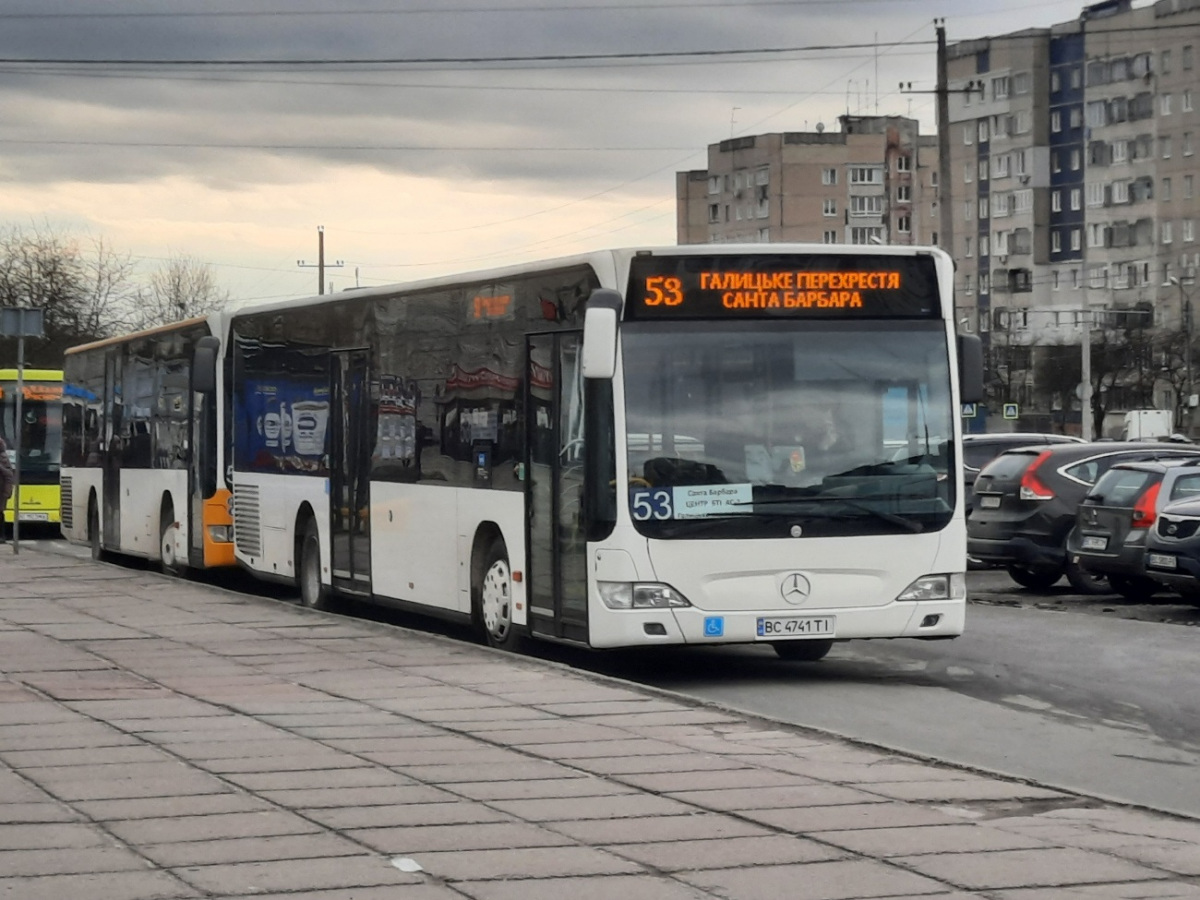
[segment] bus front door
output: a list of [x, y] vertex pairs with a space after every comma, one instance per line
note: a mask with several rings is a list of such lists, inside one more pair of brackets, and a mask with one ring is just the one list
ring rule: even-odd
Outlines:
[[583, 381], [579, 363], [582, 335], [576, 331], [528, 336], [526, 359], [526, 444], [527, 584], [531, 631], [550, 637], [587, 642], [587, 601], [586, 546], [583, 514], [584, 452]]
[[332, 362], [329, 422], [330, 438], [331, 579], [335, 589], [342, 593], [369, 597], [371, 590], [370, 528], [369, 501], [370, 454], [373, 435], [370, 418], [369, 351], [361, 349], [332, 352]]

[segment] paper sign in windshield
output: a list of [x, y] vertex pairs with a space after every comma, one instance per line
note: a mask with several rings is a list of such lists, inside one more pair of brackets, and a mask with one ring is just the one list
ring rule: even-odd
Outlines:
[[744, 513], [748, 511], [752, 502], [752, 488], [750, 484], [736, 484], [679, 486], [673, 488], [674, 494], [675, 519], [693, 518], [734, 513]]

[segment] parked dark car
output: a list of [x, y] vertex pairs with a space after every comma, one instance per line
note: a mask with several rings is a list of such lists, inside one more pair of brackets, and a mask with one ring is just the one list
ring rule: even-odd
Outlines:
[[1106, 577], [1112, 589], [1131, 601], [1146, 601], [1164, 589], [1164, 583], [1152, 577], [1145, 568], [1146, 539], [1160, 510], [1174, 500], [1200, 497], [1200, 459], [1160, 459], [1118, 463], [1101, 476], [1078, 507], [1075, 527], [1068, 536], [1067, 551], [1071, 559], [1089, 572]]
[[985, 467], [975, 481], [975, 504], [968, 518], [968, 556], [988, 564], [1004, 566], [1016, 583], [1031, 589], [1046, 589], [1066, 575], [1074, 589], [1082, 593], [1104, 593], [1111, 590], [1103, 577], [1089, 572], [1067, 555], [1066, 540], [1075, 525], [1077, 507], [1099, 478], [1115, 464], [1127, 461], [1200, 457], [1200, 446], [1137, 442], [1059, 443], [1048, 447], [1027, 447], [1004, 452]]
[[1163, 507], [1146, 537], [1145, 567], [1148, 575], [1166, 584], [1182, 596], [1186, 601], [1200, 608], [1200, 498], [1175, 501]]
[[962, 464], [967, 513], [969, 514], [973, 504], [973, 485], [981, 469], [1003, 452], [1020, 447], [1058, 443], [1083, 443], [1082, 438], [1059, 434], [1030, 432], [1008, 432], [1010, 433], [968, 434], [963, 435], [963, 460]]

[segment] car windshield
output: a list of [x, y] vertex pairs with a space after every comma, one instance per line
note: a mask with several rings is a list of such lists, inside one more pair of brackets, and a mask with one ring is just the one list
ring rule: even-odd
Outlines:
[[640, 532], [659, 537], [696, 535], [743, 537], [785, 534], [798, 523], [808, 535], [934, 530], [947, 523], [954, 505], [953, 412], [944, 326], [939, 322], [859, 322], [847, 323], [629, 323], [622, 333], [630, 512]]

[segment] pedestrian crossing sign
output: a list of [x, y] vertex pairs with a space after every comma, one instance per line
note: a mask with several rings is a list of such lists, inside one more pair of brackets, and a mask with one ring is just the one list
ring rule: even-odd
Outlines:
[[978, 409], [978, 404], [974, 403], [962, 403], [961, 415], [965, 418], [973, 418], [977, 417]]
[[1006, 419], [1017, 419], [1019, 416], [1019, 411], [1018, 404], [1014, 403], [1005, 403], [1003, 406], [1003, 417]]

